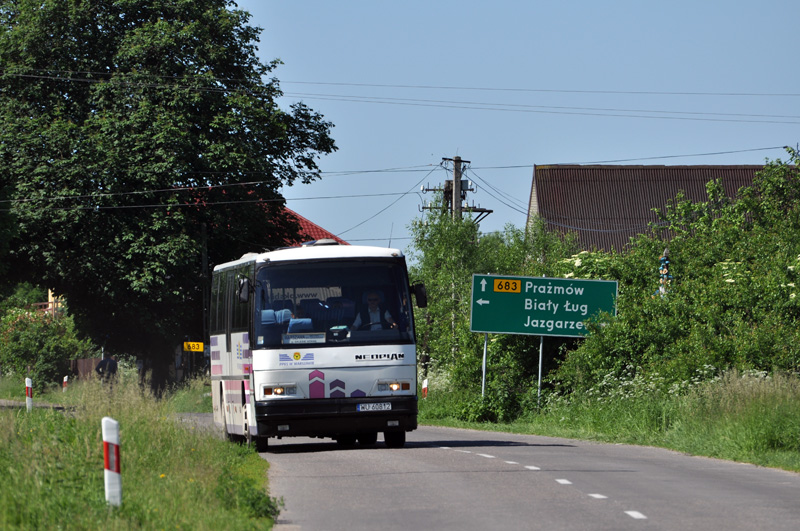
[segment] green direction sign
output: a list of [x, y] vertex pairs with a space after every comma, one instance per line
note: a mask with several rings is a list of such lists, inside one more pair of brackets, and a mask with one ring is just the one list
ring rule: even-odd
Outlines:
[[568, 337], [581, 337], [587, 334], [584, 322], [604, 312], [616, 315], [616, 300], [618, 285], [616, 281], [572, 279], [541, 277], [518, 277], [474, 274], [472, 287], [471, 332], [541, 335]]

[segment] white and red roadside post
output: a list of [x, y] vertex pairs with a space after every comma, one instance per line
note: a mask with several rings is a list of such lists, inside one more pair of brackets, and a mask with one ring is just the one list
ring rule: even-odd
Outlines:
[[423, 398], [427, 398], [428, 392], [428, 380], [427, 378], [423, 380], [422, 390], [422, 394]]
[[108, 504], [115, 506], [120, 506], [122, 501], [121, 474], [120, 471], [119, 427], [119, 423], [115, 420], [109, 417], [102, 418], [102, 432], [104, 452], [104, 467], [105, 497]]
[[25, 378], [26, 392], [26, 407], [28, 412], [32, 411], [33, 405], [33, 395], [32, 382], [31, 378]]
[[64, 376], [63, 381], [62, 388], [62, 392], [66, 392], [67, 391], [68, 383], [68, 376]]

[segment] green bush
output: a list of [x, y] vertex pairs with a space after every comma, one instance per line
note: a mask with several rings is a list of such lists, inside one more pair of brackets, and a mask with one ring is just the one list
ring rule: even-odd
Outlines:
[[32, 312], [12, 307], [0, 320], [0, 367], [3, 373], [21, 378], [28, 377], [32, 379], [34, 388], [40, 392], [50, 385], [58, 385], [68, 372], [70, 359], [91, 357], [91, 345], [89, 341], [79, 339], [76, 334], [72, 317], [42, 312]]

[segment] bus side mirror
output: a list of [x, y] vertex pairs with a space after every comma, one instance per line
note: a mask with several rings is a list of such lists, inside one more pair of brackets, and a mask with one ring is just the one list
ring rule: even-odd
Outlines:
[[247, 303], [249, 300], [250, 288], [250, 284], [249, 279], [245, 277], [238, 278], [238, 299], [240, 303]]
[[411, 286], [411, 292], [415, 295], [416, 303], [419, 308], [427, 308], [427, 292], [424, 284], [418, 283]]

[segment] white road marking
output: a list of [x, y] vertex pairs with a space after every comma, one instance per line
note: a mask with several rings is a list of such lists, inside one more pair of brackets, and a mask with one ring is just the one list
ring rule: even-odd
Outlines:
[[[643, 520], [648, 518], [645, 515], [637, 511], [625, 511], [626, 514], [632, 518]], [[588, 494], [588, 496], [597, 499], [607, 499], [607, 496], [597, 493]], [[556, 482], [562, 485], [571, 485], [572, 481], [565, 479], [555, 479]], [[539, 467], [531, 465], [527, 465], [523, 467], [528, 470], [535, 471], [541, 470]], [[497, 458], [496, 456], [487, 454], [477, 453], [478, 456], [491, 459]], [[457, 452], [468, 454], [472, 454], [472, 451], [466, 450], [456, 449]], [[519, 463], [515, 461], [503, 461], [507, 464], [512, 465], [518, 465]], [[443, 446], [439, 449], [452, 450], [452, 448], [450, 447]]]

